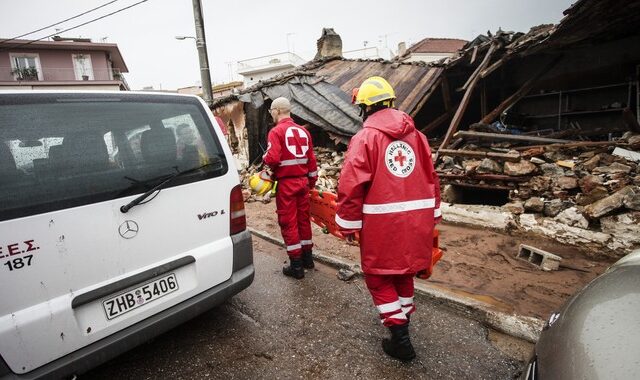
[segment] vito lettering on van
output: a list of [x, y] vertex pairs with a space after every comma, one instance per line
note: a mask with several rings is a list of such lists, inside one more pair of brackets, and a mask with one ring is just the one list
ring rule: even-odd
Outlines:
[[35, 240], [27, 240], [22, 242], [11, 243], [4, 245], [0, 245], [0, 259], [9, 258], [11, 259], [2, 264], [7, 267], [9, 271], [20, 269], [31, 266], [33, 255], [34, 254], [29, 252], [34, 252], [40, 249], [40, 247], [36, 245]]
[[219, 215], [224, 215], [225, 213], [224, 209], [223, 209], [219, 211], [207, 212], [200, 214], [197, 215], [199, 220], [201, 220], [212, 217], [215, 217]]

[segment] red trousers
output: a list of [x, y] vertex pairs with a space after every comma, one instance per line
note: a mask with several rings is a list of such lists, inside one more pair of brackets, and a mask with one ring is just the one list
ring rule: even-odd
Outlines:
[[414, 285], [413, 278], [415, 274], [391, 275], [381, 275], [365, 274], [364, 276], [367, 287], [372, 295], [373, 301], [380, 315], [381, 321], [385, 327], [389, 327], [395, 325], [403, 325], [408, 323], [408, 315], [412, 314], [415, 310], [414, 299]]
[[299, 258], [303, 250], [308, 251], [313, 248], [310, 215], [309, 186], [307, 177], [279, 178], [276, 193], [276, 204], [278, 217], [278, 221], [284, 241], [286, 245], [287, 254], [292, 258]]

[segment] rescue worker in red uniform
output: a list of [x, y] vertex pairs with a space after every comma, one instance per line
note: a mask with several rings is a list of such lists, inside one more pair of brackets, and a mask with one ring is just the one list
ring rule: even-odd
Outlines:
[[278, 181], [276, 192], [276, 204], [279, 224], [290, 261], [290, 265], [283, 268], [283, 274], [298, 279], [304, 278], [304, 269], [310, 269], [314, 268], [312, 253], [313, 242], [311, 229], [309, 191], [314, 187], [317, 180], [317, 164], [313, 149], [312, 139], [308, 131], [294, 122], [290, 115], [291, 106], [288, 99], [281, 97], [274, 100], [270, 109], [270, 113], [276, 125], [268, 134], [268, 145], [262, 161], [273, 170], [273, 179]]
[[409, 315], [415, 312], [413, 276], [430, 266], [435, 224], [441, 219], [439, 181], [433, 166], [430, 148], [426, 137], [415, 128], [413, 119], [404, 112], [394, 109], [395, 93], [387, 81], [380, 77], [370, 77], [362, 83], [355, 97], [355, 102], [364, 113], [364, 127], [351, 139], [341, 173], [338, 190], [338, 205], [336, 221], [349, 241], [353, 239], [354, 233], [359, 232], [360, 240], [361, 262], [365, 280], [383, 324], [390, 329], [391, 338], [383, 340], [382, 344], [385, 354], [407, 362], [416, 356], [409, 335]]

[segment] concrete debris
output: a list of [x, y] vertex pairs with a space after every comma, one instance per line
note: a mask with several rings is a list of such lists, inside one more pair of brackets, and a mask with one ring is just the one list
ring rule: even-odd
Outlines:
[[573, 226], [585, 229], [589, 227], [589, 222], [575, 206], [570, 208], [566, 209], [558, 214], [554, 219], [559, 222], [571, 226]]
[[524, 203], [524, 207], [526, 211], [530, 211], [535, 213], [539, 213], [543, 212], [544, 208], [544, 202], [542, 198], [537, 197], [533, 197], [531, 198], [530, 198]]
[[635, 193], [632, 187], [626, 187], [612, 195], [600, 200], [585, 207], [584, 211], [585, 215], [591, 219], [597, 219], [623, 207], [625, 199], [629, 196], [633, 200]]
[[355, 275], [355, 272], [352, 271], [348, 269], [343, 269], [345, 268], [341, 269], [337, 272], [337, 278], [343, 281], [348, 281], [352, 279]]
[[482, 160], [477, 168], [477, 172], [480, 173], [492, 173], [497, 174], [502, 173], [503, 170], [500, 164], [493, 160], [488, 158], [486, 158]]
[[615, 237], [610, 244], [610, 248], [614, 250], [631, 249], [635, 246], [640, 245], [640, 212], [629, 212], [600, 219], [603, 232]]
[[563, 190], [569, 190], [576, 189], [578, 186], [578, 180], [574, 177], [563, 176], [556, 179], [556, 187], [557, 187]]
[[505, 162], [504, 167], [504, 174], [512, 176], [523, 176], [528, 175], [534, 172], [538, 168], [534, 164], [528, 161], [523, 160], [519, 162]]
[[639, 162], [640, 162], [640, 153], [625, 149], [617, 147], [616, 147], [612, 153], [612, 155], [625, 158], [626, 159], [630, 161]]
[[552, 217], [554, 217], [564, 210], [566, 207], [566, 203], [559, 199], [553, 199], [552, 201], [546, 202], [543, 209], [544, 215]]
[[529, 161], [537, 165], [545, 164], [547, 162], [541, 159], [536, 157], [532, 157]]
[[525, 208], [522, 202], [516, 201], [517, 202], [512, 202], [507, 204], [502, 207], [515, 215], [519, 215], [524, 213], [525, 212]]
[[631, 170], [632, 168], [630, 166], [618, 163], [614, 163], [610, 165], [603, 167], [597, 167], [592, 171], [596, 174], [617, 174], [621, 173], [628, 174]]
[[541, 249], [537, 248], [527, 245], [521, 244], [516, 258], [526, 261], [543, 270], [547, 271], [558, 270], [562, 259], [561, 257], [548, 252]]

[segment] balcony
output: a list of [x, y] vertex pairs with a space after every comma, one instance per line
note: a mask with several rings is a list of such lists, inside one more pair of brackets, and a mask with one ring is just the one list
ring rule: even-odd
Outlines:
[[125, 83], [124, 77], [119, 70], [103, 69], [94, 69], [93, 73], [89, 73], [78, 78], [73, 68], [45, 68], [41, 70], [30, 72], [32, 71], [25, 70], [20, 73], [15, 73], [13, 68], [9, 67], [0, 67], [0, 82], [32, 82], [36, 81], [41, 82], [61, 82], [96, 81], [119, 81]]
[[238, 67], [237, 72], [241, 75], [246, 75], [259, 73], [263, 72], [278, 71], [289, 69], [303, 64], [306, 61], [294, 53], [288, 52], [275, 54], [239, 61], [238, 62]]

